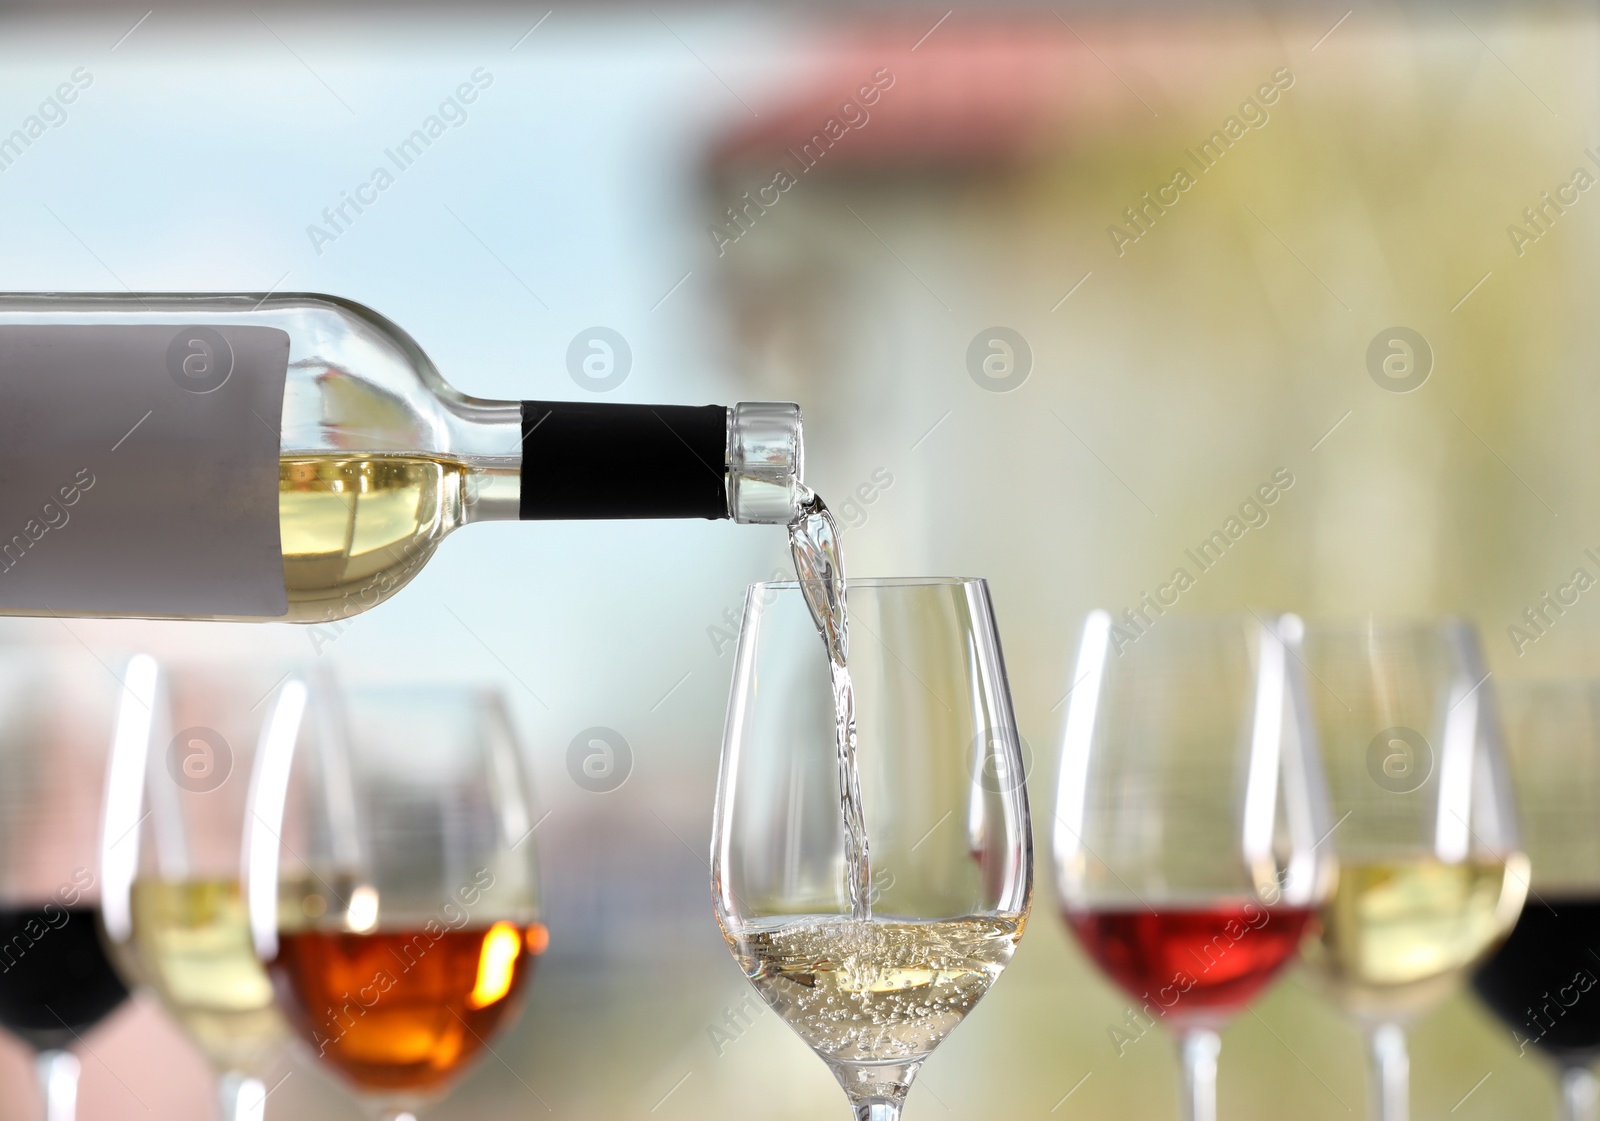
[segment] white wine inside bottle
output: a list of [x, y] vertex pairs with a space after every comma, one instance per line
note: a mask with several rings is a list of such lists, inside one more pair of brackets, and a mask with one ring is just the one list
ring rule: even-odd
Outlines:
[[342, 617], [375, 604], [409, 581], [432, 555], [441, 539], [463, 521], [470, 470], [465, 464], [424, 456], [365, 456], [319, 455], [285, 457], [280, 460], [279, 519], [290, 621], [315, 621]]
[[327, 622], [375, 607], [412, 579], [447, 533], [469, 522], [497, 520], [709, 518], [782, 525], [795, 516], [803, 461], [799, 407], [780, 403], [704, 406], [476, 400], [446, 384], [416, 342], [394, 324], [360, 305], [323, 295], [286, 293], [256, 296], [184, 294], [0, 295], [0, 555], [0, 614]]

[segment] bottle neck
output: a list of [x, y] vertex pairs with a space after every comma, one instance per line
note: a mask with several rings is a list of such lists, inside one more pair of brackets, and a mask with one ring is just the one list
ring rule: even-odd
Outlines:
[[800, 410], [787, 403], [742, 403], [732, 408], [548, 401], [494, 402], [460, 398], [449, 403], [450, 448], [467, 469], [461, 521], [703, 518], [786, 525], [799, 509], [803, 460]]
[[719, 406], [672, 406], [577, 402], [526, 401], [522, 403], [522, 457], [519, 517], [524, 520], [559, 520], [729, 517], [728, 480], [729, 409]]

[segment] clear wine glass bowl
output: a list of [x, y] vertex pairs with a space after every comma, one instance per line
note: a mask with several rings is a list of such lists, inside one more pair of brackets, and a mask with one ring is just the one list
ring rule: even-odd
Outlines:
[[1218, 1030], [1267, 986], [1292, 959], [1334, 881], [1334, 863], [1321, 841], [1330, 825], [1297, 651], [1301, 628], [1298, 618], [1169, 618], [1140, 634], [1095, 610], [1084, 623], [1069, 691], [1052, 840], [1058, 891], [1068, 925], [1088, 955], [1131, 999], [1126, 1018], [1111, 1031], [1120, 1048], [1159, 1022], [1176, 1032], [1184, 1079], [1182, 1114], [1189, 1121], [1215, 1121]]
[[858, 734], [857, 758], [868, 848], [870, 917], [855, 916], [850, 898], [833, 702], [825, 647], [795, 582], [753, 584], [747, 596], [724, 740], [712, 849], [714, 910], [729, 947], [759, 994], [831, 1068], [860, 1118], [894, 1119], [921, 1063], [971, 1010], [1010, 960], [1030, 907], [1032, 854], [1024, 752], [1017, 732], [988, 591], [982, 579], [852, 579], [846, 593]]
[[1592, 679], [1506, 681], [1499, 691], [1524, 848], [1531, 863], [1530, 896], [1507, 941], [1479, 968], [1472, 983], [1479, 999], [1506, 1025], [1520, 1054], [1540, 1053], [1560, 1070], [1560, 1105], [1557, 1116], [1564, 1121], [1594, 1121], [1599, 1114], [1594, 1063], [1600, 1056], [1600, 993], [1594, 993], [1600, 969], [1592, 951], [1600, 945], [1600, 753], [1600, 682]]
[[[340, 1076], [372, 1114], [390, 1121], [406, 1118], [444, 1093], [519, 1015], [537, 958], [549, 941], [539, 913], [532, 799], [518, 746], [500, 695], [486, 690], [422, 686], [322, 692], [305, 713], [285, 712], [282, 733], [269, 729], [253, 775], [246, 849], [246, 892], [254, 942], [290, 1024], [324, 1065]], [[290, 719], [313, 724], [297, 736]]]
[[215, 1071], [223, 1121], [260, 1121], [268, 1092], [264, 1080], [290, 1038], [252, 943], [242, 886], [242, 849], [250, 775], [257, 747], [283, 707], [297, 704], [307, 688], [290, 666], [273, 661], [161, 661], [144, 654], [131, 659], [124, 673], [106, 787], [100, 861], [105, 927], [120, 960], [154, 993]]
[[97, 858], [101, 793], [119, 690], [117, 672], [88, 651], [34, 648], [0, 652], [0, 1027], [30, 1046], [35, 1053], [42, 1106], [38, 1115], [53, 1121], [73, 1121], [80, 1062], [71, 1049], [126, 1000], [129, 992], [109, 953], [101, 922], [102, 887]]
[[1305, 661], [1335, 822], [1328, 842], [1341, 866], [1337, 891], [1320, 914], [1320, 934], [1305, 947], [1310, 974], [1367, 1035], [1374, 1116], [1382, 1121], [1404, 1121], [1409, 1111], [1405, 1028], [1436, 1005], [1512, 929], [1528, 888], [1528, 861], [1521, 848], [1499, 725], [1495, 691], [1473, 626], [1462, 620], [1398, 622], [1368, 619], [1356, 623], [1311, 626], [1305, 640]]

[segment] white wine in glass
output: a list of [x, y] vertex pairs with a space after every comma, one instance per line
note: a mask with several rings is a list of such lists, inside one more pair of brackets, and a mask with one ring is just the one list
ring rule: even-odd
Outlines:
[[1409, 1115], [1409, 1067], [1405, 1029], [1450, 993], [1514, 926], [1528, 889], [1529, 863], [1523, 853], [1500, 735], [1495, 693], [1474, 629], [1465, 621], [1398, 623], [1370, 619], [1354, 624], [1311, 626], [1305, 639], [1305, 657], [1335, 824], [1327, 843], [1338, 855], [1341, 876], [1334, 897], [1322, 908], [1319, 937], [1309, 941], [1304, 954], [1312, 975], [1365, 1034], [1371, 1071], [1371, 1112], [1378, 1121], [1406, 1121]]
[[291, 742], [305, 734], [307, 683], [289, 666], [270, 661], [162, 661], [140, 654], [126, 668], [106, 792], [101, 861], [108, 935], [133, 974], [151, 989], [215, 1072], [223, 1121], [260, 1121], [265, 1109], [266, 1079], [289, 1041], [288, 1029], [275, 1006], [270, 980], [255, 954], [241, 882], [242, 844], [251, 771], [259, 749], [271, 735]]
[[851, 900], [853, 846], [847, 845], [830, 665], [800, 588], [794, 581], [752, 585], [747, 597], [724, 742], [712, 849], [714, 910], [733, 955], [760, 995], [830, 1067], [861, 1120], [894, 1121], [921, 1064], [975, 1006], [1007, 964], [1023, 931], [1031, 901], [1032, 845], [1022, 756], [986, 584], [979, 579], [852, 580], [845, 595], [854, 638], [848, 659], [855, 690], [857, 774], [870, 865], [866, 900]]
[[142, 972], [159, 996], [163, 1006], [215, 1068], [223, 1072], [222, 1093], [226, 1102], [235, 1103], [265, 1089], [243, 1084], [271, 1065], [287, 1039], [286, 1028], [274, 1004], [270, 981], [254, 952], [239, 877], [167, 881], [151, 876], [136, 880], [131, 891], [133, 947]]

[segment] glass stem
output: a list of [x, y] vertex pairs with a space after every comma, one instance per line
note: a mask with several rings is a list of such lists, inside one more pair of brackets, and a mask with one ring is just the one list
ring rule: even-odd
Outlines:
[[1409, 1121], [1409, 1061], [1404, 1030], [1396, 1024], [1381, 1024], [1369, 1030], [1366, 1037], [1373, 1118], [1377, 1121]]
[[1593, 1072], [1585, 1065], [1571, 1065], [1563, 1068], [1560, 1079], [1561, 1093], [1558, 1121], [1597, 1121], [1597, 1091], [1600, 1087]]
[[1192, 1029], [1181, 1032], [1178, 1038], [1178, 1046], [1183, 1082], [1180, 1116], [1183, 1121], [1217, 1121], [1216, 1099], [1217, 1062], [1221, 1047], [1220, 1037], [1215, 1031], [1208, 1029]]
[[853, 1102], [856, 1121], [899, 1121], [903, 1103], [901, 1099], [885, 1097], [871, 1097], [857, 1100]]
[[75, 1121], [77, 1093], [81, 1064], [76, 1056], [66, 1050], [47, 1050], [39, 1053], [36, 1059], [36, 1068], [45, 1121]]
[[261, 1080], [237, 1072], [228, 1072], [219, 1081], [220, 1115], [223, 1121], [264, 1121], [266, 1090]]

